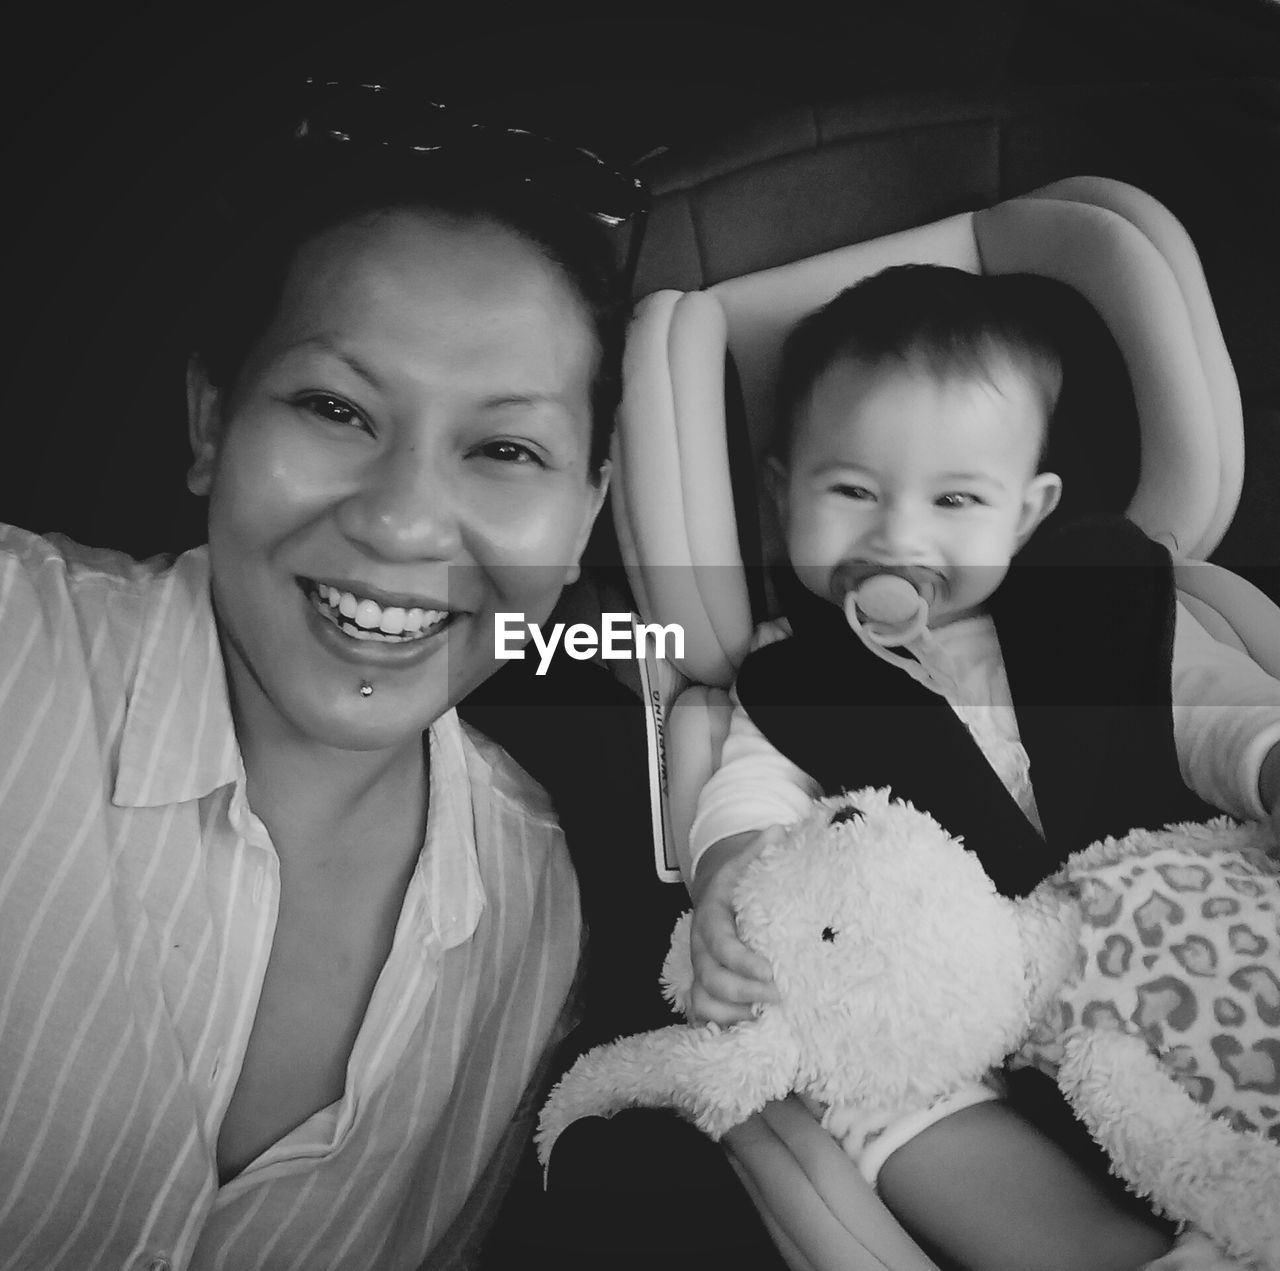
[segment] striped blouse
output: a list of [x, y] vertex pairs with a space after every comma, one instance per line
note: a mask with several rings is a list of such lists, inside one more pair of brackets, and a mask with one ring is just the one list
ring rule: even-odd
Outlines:
[[214, 1160], [219, 1126], [236, 1083], [272, 943], [279, 893], [278, 859], [263, 825], [248, 806], [209, 596], [205, 550], [147, 564], [0, 526], [0, 1267], [1, 1271], [383, 1269], [454, 1264], [520, 1141], [517, 1110], [559, 1028], [578, 964], [580, 924], [576, 879], [544, 794], [501, 750], [448, 714], [430, 728], [430, 801], [425, 840], [386, 961], [352, 1052], [345, 1091], [220, 1188]]

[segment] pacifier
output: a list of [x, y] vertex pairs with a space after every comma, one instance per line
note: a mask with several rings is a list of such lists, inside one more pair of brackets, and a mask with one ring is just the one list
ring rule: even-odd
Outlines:
[[928, 627], [930, 605], [946, 583], [937, 571], [923, 566], [885, 566], [865, 561], [848, 561], [837, 567], [831, 578], [831, 597], [840, 605], [850, 628], [868, 651], [882, 661], [898, 669], [934, 693], [953, 703], [964, 701], [964, 691], [956, 675], [953, 660]]
[[934, 589], [922, 580], [923, 586], [918, 586], [916, 580], [903, 573], [863, 566], [854, 571], [860, 576], [844, 594], [842, 608], [848, 623], [855, 632], [883, 647], [897, 647], [910, 644], [921, 636], [927, 628], [929, 613], [929, 595]]

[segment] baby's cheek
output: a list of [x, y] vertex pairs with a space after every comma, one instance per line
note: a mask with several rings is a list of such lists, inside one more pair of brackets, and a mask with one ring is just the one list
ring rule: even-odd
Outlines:
[[959, 570], [961, 585], [968, 595], [988, 597], [1002, 582], [1008, 571], [1008, 562], [993, 562], [992, 557], [984, 554], [969, 563], [964, 564]]

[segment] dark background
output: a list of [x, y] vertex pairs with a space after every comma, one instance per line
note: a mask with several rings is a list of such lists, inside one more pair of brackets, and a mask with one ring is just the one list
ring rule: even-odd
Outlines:
[[[1280, 298], [1280, 279], [1266, 261], [1252, 272], [1246, 246], [1280, 210], [1280, 134], [1280, 4], [1275, 0], [848, 0], [842, 5], [782, 4], [771, 19], [734, 16], [739, 6], [627, 17], [620, 8], [447, 8], [438, 2], [347, 4], [268, 1], [257, 5], [141, 4], [74, 9], [49, 5], [11, 18], [4, 79], [7, 216], [5, 286], [9, 312], [5, 442], [0, 451], [0, 519], [141, 555], [180, 549], [202, 540], [202, 505], [185, 492], [186, 445], [182, 381], [189, 286], [198, 266], [198, 228], [227, 160], [288, 115], [287, 88], [308, 74], [394, 83], [574, 139], [618, 160], [712, 145], [716, 137], [789, 104], [867, 98], [908, 89], [983, 91], [1027, 85], [1241, 81], [1228, 116], [1198, 123], [1197, 154], [1213, 149], [1234, 178], [1233, 206], [1220, 206], [1209, 195], [1189, 218], [1222, 215], [1202, 248], [1212, 287], [1219, 265], [1254, 294], [1253, 310]], [[1256, 428], [1250, 437], [1244, 529], [1234, 530], [1234, 559], [1269, 567], [1280, 555], [1280, 430]], [[1247, 394], [1280, 417], [1280, 352], [1267, 327], [1239, 318], [1235, 330], [1224, 320], [1229, 345], [1249, 354]], [[1162, 151], [1176, 153], [1183, 121], [1171, 120]], [[1223, 232], [1235, 217], [1250, 233]]]

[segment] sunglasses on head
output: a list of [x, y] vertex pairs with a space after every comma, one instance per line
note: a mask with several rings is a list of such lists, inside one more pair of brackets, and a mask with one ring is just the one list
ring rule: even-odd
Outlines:
[[391, 87], [369, 83], [350, 84], [310, 78], [305, 81], [302, 108], [292, 132], [296, 141], [309, 145], [341, 144], [367, 150], [382, 148], [421, 155], [426, 163], [486, 182], [524, 186], [536, 194], [592, 218], [609, 229], [626, 233], [625, 279], [633, 280], [649, 201], [646, 183], [628, 169], [610, 163], [589, 149], [528, 130], [476, 119], [439, 102], [413, 97]]

